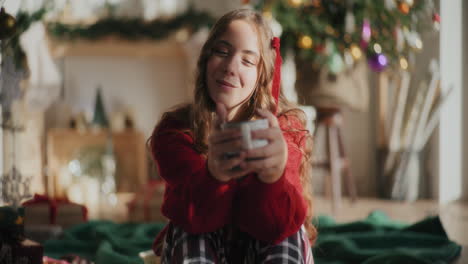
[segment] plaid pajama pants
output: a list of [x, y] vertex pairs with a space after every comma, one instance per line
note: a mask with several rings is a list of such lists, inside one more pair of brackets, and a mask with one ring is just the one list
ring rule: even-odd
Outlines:
[[210, 233], [196, 234], [196, 235], [188, 233], [171, 223], [164, 241], [161, 259], [161, 264], [202, 264], [229, 264], [227, 263], [237, 264], [241, 263], [248, 264], [262, 263], [267, 264], [313, 264], [313, 259], [311, 249], [305, 228], [302, 226], [298, 232], [292, 235], [276, 245], [254, 239], [247, 234], [233, 229], [232, 227], [225, 227]]

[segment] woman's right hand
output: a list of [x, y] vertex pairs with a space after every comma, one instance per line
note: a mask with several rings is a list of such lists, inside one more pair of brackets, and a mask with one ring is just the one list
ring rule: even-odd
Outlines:
[[[221, 130], [220, 125], [226, 121], [227, 112], [225, 106], [222, 104], [217, 103], [217, 116], [215, 121], [210, 130], [208, 141], [208, 157], [207, 159], [209, 171], [213, 177], [222, 182], [226, 182], [230, 180], [239, 178], [249, 173], [249, 170], [242, 168], [241, 164], [245, 162], [246, 153], [242, 148], [242, 136], [240, 130]], [[240, 154], [234, 157], [229, 157], [228, 153], [238, 153]]]

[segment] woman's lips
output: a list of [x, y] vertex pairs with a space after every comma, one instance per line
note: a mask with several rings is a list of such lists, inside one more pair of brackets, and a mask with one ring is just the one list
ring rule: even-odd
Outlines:
[[222, 80], [216, 80], [216, 83], [221, 86], [219, 87], [222, 88], [224, 90], [229, 90], [237, 87], [229, 82]]

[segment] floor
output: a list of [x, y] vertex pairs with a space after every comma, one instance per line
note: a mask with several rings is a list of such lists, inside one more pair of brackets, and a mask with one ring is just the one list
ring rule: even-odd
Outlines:
[[333, 211], [331, 201], [320, 197], [315, 197], [314, 204], [315, 215], [324, 214], [333, 216], [337, 222], [349, 222], [365, 218], [368, 214], [374, 210], [380, 210], [386, 213], [389, 217], [393, 219], [410, 223], [416, 222], [428, 216], [435, 215], [439, 215], [443, 225], [450, 239], [458, 243], [464, 247], [460, 258], [455, 263], [457, 264], [468, 263], [468, 202], [456, 202], [444, 205], [440, 205], [435, 201], [419, 201], [411, 203], [372, 199], [366, 198], [360, 198], [353, 203], [349, 199], [344, 199], [337, 210]]

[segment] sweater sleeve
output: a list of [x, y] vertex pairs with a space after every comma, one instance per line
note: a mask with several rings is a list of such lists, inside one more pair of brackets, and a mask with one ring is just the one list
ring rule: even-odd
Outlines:
[[232, 202], [234, 190], [234, 186], [233, 182], [222, 183], [210, 175], [206, 163], [206, 159], [193, 149], [193, 138], [188, 134], [171, 128], [172, 125], [166, 122], [157, 128], [152, 136], [150, 144], [154, 160], [157, 164], [160, 176], [166, 181], [166, 188], [162, 209], [162, 213], [174, 223], [190, 233], [198, 233], [211, 232], [225, 225], [231, 218]]
[[287, 143], [288, 151], [288, 157], [287, 164], [283, 173], [279, 180], [270, 184], [261, 182], [256, 175], [251, 175], [239, 183], [235, 206], [235, 221], [241, 230], [248, 233], [259, 240], [272, 242], [277, 244], [298, 231], [305, 220], [308, 207], [302, 193], [302, 187], [300, 181], [300, 168], [302, 160], [302, 153], [300, 149], [301, 143], [298, 144], [297, 134], [305, 134], [302, 132], [293, 133], [289, 132], [284, 132], [283, 134]]

